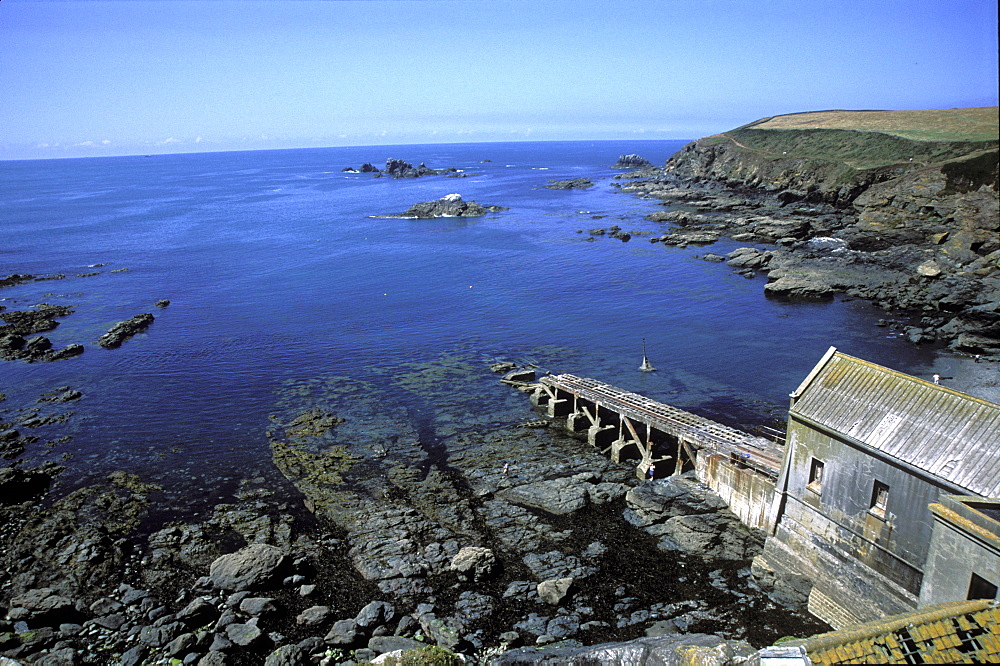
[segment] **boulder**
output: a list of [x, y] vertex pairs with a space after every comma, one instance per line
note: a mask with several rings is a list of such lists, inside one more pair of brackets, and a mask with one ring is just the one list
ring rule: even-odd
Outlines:
[[157, 626], [147, 626], [142, 628], [139, 633], [139, 640], [145, 644], [153, 648], [159, 648], [168, 644], [183, 633], [185, 633], [186, 627], [180, 622], [170, 622]]
[[427, 647], [425, 644], [418, 641], [400, 636], [374, 636], [368, 642], [368, 648], [380, 655], [400, 651], [405, 651]]
[[348, 646], [352, 645], [357, 641], [359, 633], [357, 622], [353, 619], [346, 619], [335, 622], [323, 639], [328, 645], [337, 646]]
[[450, 650], [455, 649], [461, 641], [462, 625], [456, 618], [438, 618], [434, 613], [426, 612], [419, 615], [418, 620], [424, 634], [438, 645]]
[[293, 644], [279, 647], [268, 655], [264, 662], [264, 666], [299, 666], [305, 664], [311, 663], [305, 650], [298, 645]]
[[184, 622], [191, 627], [200, 627], [218, 615], [218, 611], [215, 606], [204, 598], [199, 596], [195, 598], [182, 609], [175, 614], [176, 619]]
[[828, 284], [809, 277], [801, 276], [787, 275], [765, 285], [764, 291], [767, 296], [799, 300], [815, 300], [832, 298], [836, 290]]
[[553, 605], [559, 605], [567, 595], [574, 582], [572, 577], [563, 578], [543, 581], [537, 585], [537, 590], [540, 598], [546, 603]]
[[245, 623], [236, 623], [228, 625], [225, 630], [227, 638], [236, 646], [247, 647], [255, 644], [263, 640], [263, 633], [257, 625], [258, 619], [254, 618]]
[[329, 606], [321, 606], [313, 606], [304, 610], [303, 612], [296, 616], [296, 624], [309, 627], [324, 624], [330, 616], [331, 610]]
[[493, 573], [497, 564], [496, 556], [491, 549], [480, 547], [464, 547], [455, 555], [450, 564], [450, 570], [457, 572], [461, 579], [479, 583], [488, 579]]
[[623, 513], [628, 522], [638, 527], [644, 527], [676, 516], [714, 512], [727, 510], [727, 505], [720, 497], [696, 480], [688, 476], [673, 476], [666, 479], [640, 485], [633, 488], [626, 493], [627, 510]]
[[726, 255], [727, 261], [727, 265], [737, 268], [752, 269], [760, 269], [766, 266], [772, 254], [750, 247], [743, 247], [732, 251]]
[[273, 598], [264, 597], [249, 597], [242, 600], [239, 607], [242, 612], [253, 617], [261, 617], [275, 613], [279, 610]]
[[225, 590], [246, 590], [264, 587], [273, 582], [278, 576], [285, 557], [281, 549], [266, 544], [256, 543], [248, 546], [236, 552], [217, 558], [210, 567], [209, 580], [214, 587]]
[[505, 652], [490, 662], [494, 666], [565, 664], [720, 664], [744, 663], [756, 650], [745, 641], [727, 640], [715, 635], [697, 634], [685, 634], [641, 638], [630, 641], [581, 647], [573, 646], [569, 647], [521, 648]]
[[366, 605], [358, 614], [355, 618], [355, 622], [359, 628], [366, 629], [372, 628], [391, 621], [394, 616], [395, 611], [392, 605], [386, 602], [380, 601], [373, 601]]
[[72, 600], [61, 595], [54, 588], [45, 587], [30, 590], [11, 599], [8, 618], [13, 621], [26, 621], [30, 627], [50, 626], [55, 627], [62, 623], [72, 622], [82, 618], [81, 614], [76, 608]]
[[706, 487], [691, 478], [674, 476], [664, 480], [644, 484], [629, 491], [626, 495], [627, 508], [624, 514], [626, 521], [661, 539], [657, 547], [665, 551], [680, 551], [698, 555], [707, 560], [737, 561], [750, 559], [760, 551], [760, 541], [756, 535], [744, 527], [719, 496]]
[[920, 276], [931, 278], [938, 277], [942, 272], [940, 265], [932, 259], [922, 263], [917, 267], [916, 271]]

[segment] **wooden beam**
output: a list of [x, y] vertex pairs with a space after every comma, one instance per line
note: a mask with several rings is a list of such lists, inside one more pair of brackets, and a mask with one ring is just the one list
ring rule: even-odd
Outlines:
[[633, 436], [637, 445], [643, 453], [643, 459], [647, 459], [651, 458], [651, 449], [648, 445], [644, 446], [642, 440], [637, 433], [637, 432], [630, 420], [624, 414], [621, 415], [621, 419]]

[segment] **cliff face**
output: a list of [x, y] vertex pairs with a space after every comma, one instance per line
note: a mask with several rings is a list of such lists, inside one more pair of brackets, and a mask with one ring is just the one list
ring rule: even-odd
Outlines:
[[[839, 130], [738, 130], [690, 143], [666, 163], [665, 171], [687, 180], [720, 182], [733, 189], [764, 189], [786, 202], [801, 201], [824, 202], [838, 207], [844, 214], [855, 216], [858, 231], [881, 231], [884, 238], [865, 249], [885, 249], [902, 231], [910, 241], [941, 245], [947, 256], [963, 266], [1000, 249], [1000, 207], [998, 203], [998, 149], [993, 142], [919, 142], [878, 134], [867, 137], [870, 145], [865, 146], [865, 133]], [[863, 165], [896, 160], [891, 164]]]
[[847, 208], [862, 194], [874, 186], [908, 177], [912, 180], [935, 179], [942, 185], [933, 195], [963, 195], [984, 187], [997, 195], [997, 142], [919, 142], [876, 133], [841, 130], [751, 130], [743, 129], [697, 140], [687, 145], [667, 162], [666, 171], [688, 179], [705, 179], [723, 182], [728, 185], [760, 188], [774, 192], [788, 192], [790, 200], [796, 198], [825, 202]]

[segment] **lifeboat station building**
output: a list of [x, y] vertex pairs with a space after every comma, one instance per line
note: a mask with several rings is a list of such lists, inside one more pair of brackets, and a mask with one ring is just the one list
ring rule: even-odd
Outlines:
[[997, 599], [1000, 580], [1000, 405], [840, 353], [832, 347], [791, 395], [785, 452], [767, 520], [772, 532], [754, 566], [798, 578], [808, 591], [808, 610], [838, 629], [941, 603], [970, 599]]

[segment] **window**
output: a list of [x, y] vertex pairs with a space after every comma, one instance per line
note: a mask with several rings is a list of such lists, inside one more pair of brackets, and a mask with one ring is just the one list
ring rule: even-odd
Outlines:
[[817, 493], [821, 493], [822, 489], [824, 469], [824, 464], [822, 461], [812, 458], [809, 476], [809, 481], [806, 488]]
[[885, 518], [887, 510], [889, 491], [889, 486], [876, 480], [874, 483], [869, 512], [881, 518]]
[[997, 599], [998, 587], [975, 573], [972, 573], [967, 599]]

